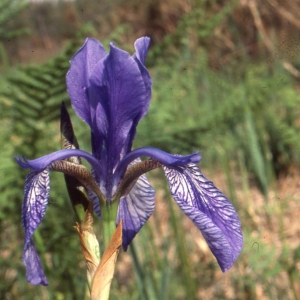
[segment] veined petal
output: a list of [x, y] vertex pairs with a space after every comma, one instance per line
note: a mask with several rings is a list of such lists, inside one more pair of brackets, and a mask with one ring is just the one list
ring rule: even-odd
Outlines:
[[117, 226], [121, 220], [123, 220], [122, 224], [123, 228], [122, 239], [122, 245], [125, 252], [134, 237], [152, 214], [154, 210], [155, 200], [154, 201], [155, 192], [148, 181], [145, 175], [139, 176], [139, 178], [129, 193], [129, 194], [121, 198], [118, 209], [118, 213], [116, 222]]
[[98, 173], [101, 171], [101, 166], [98, 160], [90, 154], [82, 150], [76, 149], [63, 149], [41, 157], [33, 160], [27, 160], [24, 156], [23, 160], [19, 157], [16, 158], [17, 163], [24, 169], [30, 168], [36, 171], [40, 171], [44, 169], [51, 164], [51, 162], [58, 160], [62, 160], [70, 157], [75, 156], [81, 157], [87, 160], [91, 165], [97, 174], [97, 175], [101, 177], [101, 174]]
[[214, 185], [214, 184], [205, 177], [197, 166], [192, 163], [187, 166], [179, 166], [172, 168], [163, 167], [168, 180], [171, 193], [177, 203], [182, 210], [193, 222], [200, 230], [203, 236], [207, 242], [212, 252], [215, 256], [223, 272], [227, 271], [233, 264], [237, 258], [243, 246], [243, 239], [240, 221], [236, 212], [233, 206], [229, 201]]
[[[95, 116], [96, 111], [91, 107], [91, 98], [88, 93], [90, 85], [89, 77], [92, 73], [95, 66], [101, 59], [105, 58], [108, 54], [100, 42], [92, 38], [87, 38], [84, 44], [80, 50], [74, 55], [70, 61], [71, 65], [66, 77], [67, 89], [71, 99], [72, 105], [77, 115], [90, 125], [92, 128], [92, 120]], [[97, 116], [100, 118], [102, 116]]]
[[[101, 217], [101, 211], [100, 202], [98, 197], [96, 193], [95, 194], [92, 190], [88, 190], [88, 192], [89, 200], [92, 201], [93, 205], [93, 209], [96, 214], [100, 219]], [[91, 173], [92, 175], [94, 180], [101, 190], [100, 181], [96, 174], [95, 173], [95, 172], [92, 168]]]
[[186, 165], [192, 162], [197, 164], [201, 159], [200, 153], [198, 152], [189, 155], [183, 156], [170, 154], [159, 149], [150, 147], [139, 148], [134, 150], [129, 153], [122, 159], [117, 168], [114, 175], [114, 182], [118, 182], [119, 180], [124, 174], [129, 164], [135, 159], [143, 156], [147, 156], [152, 158], [158, 161], [162, 164], [169, 167], [175, 165]]
[[27, 279], [30, 283], [47, 285], [48, 284], [43, 271], [40, 261], [33, 244], [33, 234], [36, 229], [44, 217], [48, 203], [49, 192], [50, 188], [49, 175], [49, 170], [47, 168], [41, 172], [31, 171], [26, 177], [24, 186], [25, 192], [22, 208], [22, 222], [25, 232], [25, 239], [23, 255], [23, 261], [26, 267], [27, 273]]
[[100, 202], [98, 196], [93, 191], [89, 190], [88, 191], [88, 196], [90, 201], [92, 201], [93, 205], [93, 210], [100, 219], [101, 217], [101, 211]]

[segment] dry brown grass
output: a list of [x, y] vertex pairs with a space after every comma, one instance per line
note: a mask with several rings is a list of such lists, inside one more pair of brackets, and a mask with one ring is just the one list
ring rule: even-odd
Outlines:
[[[199, 21], [200, 27], [186, 28], [185, 34], [190, 40], [189, 44], [196, 52], [199, 45], [204, 46], [208, 51], [211, 66], [218, 69], [225, 66], [231, 61], [247, 55], [254, 60], [260, 57], [263, 52], [269, 59], [269, 63], [279, 59], [287, 70], [294, 76], [299, 78], [299, 72], [295, 66], [298, 56], [300, 45], [299, 33], [300, 27], [300, 0], [287, 1], [279, 0], [238, 0], [232, 11], [228, 12], [223, 20], [215, 29], [212, 36], [204, 40], [196, 36], [203, 23], [208, 23], [212, 17], [224, 9], [230, 3], [235, 4], [234, 0], [205, 1], [195, 0], [148, 0], [141, 2], [130, 0], [109, 5], [103, 12], [98, 5], [92, 12], [94, 3], [90, 2], [89, 7], [85, 4], [84, 9], [74, 8], [72, 2], [65, 4], [61, 12], [46, 3], [49, 16], [45, 15], [45, 19], [39, 12], [45, 13], [41, 7], [37, 8], [31, 19], [26, 21], [31, 29], [31, 35], [17, 44], [10, 42], [14, 49], [11, 53], [19, 55], [22, 62], [42, 61], [52, 56], [62, 46], [61, 41], [74, 36], [78, 29], [88, 20], [94, 24], [97, 36], [101, 40], [106, 39], [120, 24], [129, 24], [131, 29], [124, 32], [124, 43], [131, 44], [138, 37], [146, 35], [151, 37], [153, 45], [161, 43], [166, 36], [175, 34], [178, 29], [178, 25], [183, 18], [193, 18], [193, 13], [200, 8], [205, 19]], [[40, 26], [34, 25], [42, 18], [44, 32], [41, 36]], [[55, 16], [50, 10], [55, 10]], [[65, 21], [66, 26], [61, 28]], [[38, 58], [41, 51], [44, 53]], [[23, 18], [27, 17], [25, 12]], [[6, 43], [8, 48], [10, 43]]]

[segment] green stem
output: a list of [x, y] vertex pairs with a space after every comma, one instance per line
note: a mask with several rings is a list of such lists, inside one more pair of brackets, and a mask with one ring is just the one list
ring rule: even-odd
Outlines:
[[145, 300], [149, 300], [150, 298], [148, 294], [148, 291], [146, 287], [147, 286], [146, 284], [145, 275], [136, 251], [134, 243], [135, 242], [131, 243], [130, 248], [131, 253], [135, 269], [137, 274], [137, 278], [139, 282], [139, 284], [141, 291], [140, 293], [142, 294]]
[[117, 214], [118, 205], [119, 201], [115, 200], [108, 204], [104, 204], [101, 200], [101, 213], [102, 217], [103, 235], [103, 242], [104, 246], [103, 249], [107, 249], [106, 248], [116, 228], [116, 224], [115, 222]]

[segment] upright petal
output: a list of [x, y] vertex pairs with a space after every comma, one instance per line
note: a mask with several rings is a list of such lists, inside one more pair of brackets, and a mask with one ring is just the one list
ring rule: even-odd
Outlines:
[[137, 63], [142, 75], [144, 79], [144, 83], [146, 84], [146, 92], [148, 93], [145, 98], [149, 99], [149, 101], [145, 103], [142, 113], [141, 112], [142, 117], [148, 112], [151, 96], [151, 89], [152, 81], [151, 81], [149, 73], [145, 66], [145, 63], [148, 50], [150, 42], [150, 38], [148, 37], [143, 37], [136, 40], [136, 41], [134, 45], [136, 51], [133, 57]]
[[[97, 98], [97, 111], [105, 112], [107, 123], [99, 118], [97, 120], [97, 130], [103, 137], [105, 141], [105, 147], [107, 151], [109, 169], [113, 169], [122, 157], [125, 154], [130, 150], [135, 133], [135, 128], [139, 120], [144, 116], [148, 109], [151, 95], [151, 78], [140, 60], [126, 52], [116, 47], [111, 42], [110, 47], [110, 53], [104, 60], [100, 61], [94, 69], [90, 78], [93, 89], [93, 96]], [[100, 152], [93, 155], [100, 156], [103, 149], [99, 148], [92, 150]], [[145, 54], [140, 54], [144, 61]]]
[[148, 181], [145, 175], [139, 176], [139, 178], [129, 193], [129, 194], [121, 198], [118, 209], [118, 213], [116, 222], [117, 226], [121, 220], [123, 220], [122, 225], [123, 226], [122, 243], [124, 251], [126, 251], [128, 246], [131, 242], [134, 237], [152, 214], [154, 210], [155, 201], [154, 200], [155, 192]]
[[49, 175], [49, 170], [46, 169], [41, 172], [31, 171], [26, 177], [24, 186], [25, 192], [22, 208], [22, 222], [25, 232], [25, 239], [23, 255], [23, 261], [26, 267], [27, 273], [27, 281], [33, 284], [37, 284], [48, 285], [47, 281], [42, 268], [40, 260], [33, 244], [33, 234], [36, 229], [44, 217], [48, 203], [49, 192], [50, 188]]
[[243, 239], [240, 221], [236, 212], [233, 206], [225, 196], [215, 187], [213, 183], [206, 178], [195, 164], [189, 164], [187, 167], [179, 166], [171, 168], [164, 167], [165, 174], [168, 180], [171, 193], [176, 202], [183, 211], [193, 222], [200, 230], [203, 236], [207, 242], [212, 252], [215, 256], [223, 272], [227, 271], [231, 267], [241, 251], [243, 244]]
[[[92, 119], [95, 118], [95, 110], [91, 110], [90, 96], [88, 93], [90, 87], [90, 83], [89, 78], [92, 73], [95, 66], [101, 59], [105, 58], [108, 54], [101, 43], [96, 40], [91, 38], [87, 38], [84, 44], [80, 50], [74, 55], [70, 61], [71, 65], [66, 77], [67, 89], [71, 99], [72, 105], [78, 116], [81, 118], [91, 126], [92, 126]], [[102, 116], [98, 116], [99, 118]]]
[[148, 111], [150, 103], [151, 95], [151, 91], [152, 81], [149, 73], [145, 65], [146, 58], [150, 42], [150, 37], [143, 37], [136, 40], [134, 46], [136, 51], [133, 56], [134, 61], [135, 60], [143, 78], [145, 86], [145, 91], [144, 98], [146, 99], [145, 104], [142, 109], [139, 117], [134, 119], [132, 126], [125, 143], [124, 144], [123, 150], [120, 156], [121, 158], [125, 155], [131, 150], [133, 141], [136, 134], [136, 128], [140, 120], [145, 116]]

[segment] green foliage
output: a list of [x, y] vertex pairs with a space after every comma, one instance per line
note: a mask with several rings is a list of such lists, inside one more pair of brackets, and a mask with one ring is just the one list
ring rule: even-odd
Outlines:
[[17, 17], [17, 15], [27, 7], [28, 3], [27, 1], [23, 0], [2, 0], [0, 4], [0, 40], [13, 38], [21, 35], [28, 31], [23, 28], [19, 29], [11, 29], [10, 27], [11, 21], [12, 19]]
[[274, 70], [269, 70], [263, 65], [249, 66], [243, 75], [231, 71], [215, 73], [208, 68], [205, 52], [188, 58], [183, 57], [172, 65], [161, 65], [156, 67], [153, 73], [154, 83], [154, 92], [150, 112], [141, 123], [138, 129], [138, 139], [136, 146], [146, 145], [158, 147], [172, 153], [188, 153], [192, 151], [203, 150], [203, 165], [221, 164], [223, 154], [235, 164], [238, 160], [238, 153], [242, 153], [248, 172], [254, 175], [262, 191], [266, 194], [274, 176], [286, 170], [294, 163], [299, 164], [298, 143], [300, 135], [299, 125], [297, 121], [300, 115], [300, 101], [293, 82], [284, 70], [275, 66]]

